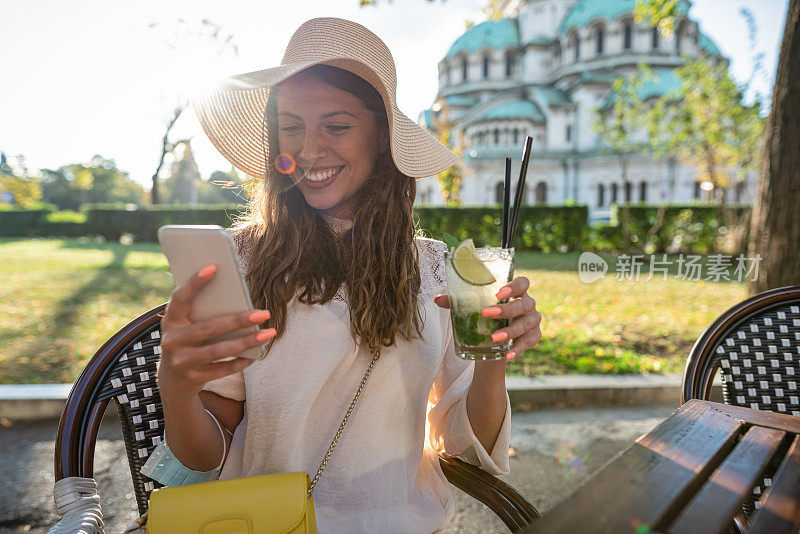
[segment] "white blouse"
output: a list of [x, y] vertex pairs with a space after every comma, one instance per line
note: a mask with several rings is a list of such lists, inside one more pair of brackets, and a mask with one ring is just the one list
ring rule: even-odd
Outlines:
[[[422, 282], [419, 300], [425, 341], [397, 336], [395, 346], [383, 348], [336, 447], [313, 492], [318, 533], [428, 533], [441, 531], [454, 516], [454, 494], [440, 467], [437, 452], [443, 450], [495, 475], [509, 473], [510, 405], [507, 394], [506, 412], [493, 452], [487, 452], [476, 437], [467, 416], [466, 401], [475, 363], [456, 357], [449, 311], [432, 302], [435, 295], [447, 292], [443, 256], [446, 245], [441, 241], [417, 237]], [[371, 358], [368, 348], [355, 345], [349, 331], [349, 313], [343, 288], [334, 299], [324, 304], [306, 305], [293, 298], [287, 306], [287, 328], [283, 337], [275, 340], [269, 356], [234, 374], [210, 382], [202, 388], [244, 402], [244, 418], [236, 430], [219, 480], [273, 473], [304, 471], [314, 476], [363, 377]], [[328, 223], [338, 231], [349, 228], [348, 221], [327, 217]], [[243, 271], [248, 263], [246, 244], [237, 241]]]

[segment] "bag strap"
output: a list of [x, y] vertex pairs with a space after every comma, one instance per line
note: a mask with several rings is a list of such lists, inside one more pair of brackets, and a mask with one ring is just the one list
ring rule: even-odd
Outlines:
[[373, 357], [360, 384], [350, 405], [324, 458], [313, 479], [310, 484], [307, 494], [307, 498], [311, 495], [337, 443], [345, 427], [361, 393], [372, 370], [381, 353], [381, 349], [379, 348], [373, 353]]

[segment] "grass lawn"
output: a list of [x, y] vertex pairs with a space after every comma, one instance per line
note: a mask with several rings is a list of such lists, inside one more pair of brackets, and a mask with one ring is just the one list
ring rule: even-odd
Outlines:
[[[5, 282], [0, 286], [0, 384], [73, 382], [96, 350], [116, 331], [138, 315], [168, 300], [174, 287], [166, 260], [157, 243], [97, 243], [88, 239], [20, 239], [0, 238], [0, 274]], [[605, 277], [588, 285], [578, 280], [578, 254], [517, 253], [516, 273], [531, 279], [531, 292], [543, 317], [543, 337], [539, 344], [509, 363], [509, 374], [624, 373], [682, 371], [687, 353], [701, 332], [723, 311], [747, 296], [744, 282], [679, 280], [673, 275], [647, 280], [646, 265], [639, 280], [615, 280], [615, 257], [605, 256], [610, 268]], [[677, 262], [672, 261], [671, 272], [675, 273]]]

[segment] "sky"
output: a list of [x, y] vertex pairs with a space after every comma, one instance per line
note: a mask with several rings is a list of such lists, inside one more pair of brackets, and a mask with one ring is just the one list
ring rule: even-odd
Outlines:
[[[0, 0], [0, 30], [4, 50], [0, 57], [0, 148], [14, 166], [17, 155], [24, 155], [30, 172], [75, 163], [87, 163], [95, 153], [112, 160], [148, 190], [160, 155], [162, 138], [177, 95], [216, 78], [278, 66], [290, 36], [301, 23], [313, 17], [332, 16], [353, 20], [369, 28], [385, 42], [395, 58], [398, 76], [397, 102], [399, 109], [416, 122], [419, 112], [432, 104], [438, 88], [438, 64], [452, 43], [465, 31], [465, 20], [483, 21], [480, 8], [487, 0], [382, 0], [379, 7], [358, 8], [358, 0], [225, 0], [140, 0], [132, 3], [109, 0]], [[763, 68], [755, 78], [748, 99], [757, 92], [770, 97], [789, 0], [695, 0], [689, 14], [730, 60], [733, 78], [741, 83], [750, 78], [755, 54], [764, 53]], [[206, 178], [215, 170], [229, 171], [232, 167], [209, 142], [190, 106], [174, 126], [170, 140], [190, 138], [201, 175]], [[210, 44], [180, 36], [181, 52], [168, 46], [173, 28], [199, 29], [203, 18], [221, 25], [221, 34], [234, 36], [239, 55], [229, 52], [219, 55]], [[747, 24], [739, 12], [742, 7], [752, 10], [757, 28], [755, 50], [749, 44]], [[169, 160], [160, 174], [167, 177]]]

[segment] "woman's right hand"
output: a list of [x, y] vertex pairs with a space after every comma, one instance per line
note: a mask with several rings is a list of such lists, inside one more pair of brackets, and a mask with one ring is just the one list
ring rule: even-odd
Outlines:
[[193, 298], [214, 278], [215, 266], [207, 266], [196, 273], [183, 285], [174, 290], [161, 321], [161, 358], [157, 379], [161, 396], [191, 398], [197, 395], [206, 383], [244, 369], [256, 360], [245, 358], [238, 358], [214, 363], [218, 359], [234, 356], [249, 348], [263, 344], [276, 335], [276, 330], [272, 328], [203, 346], [203, 342], [225, 333], [238, 330], [251, 325], [262, 323], [271, 317], [268, 310], [248, 311], [225, 315], [193, 323], [190, 318], [190, 314]]

